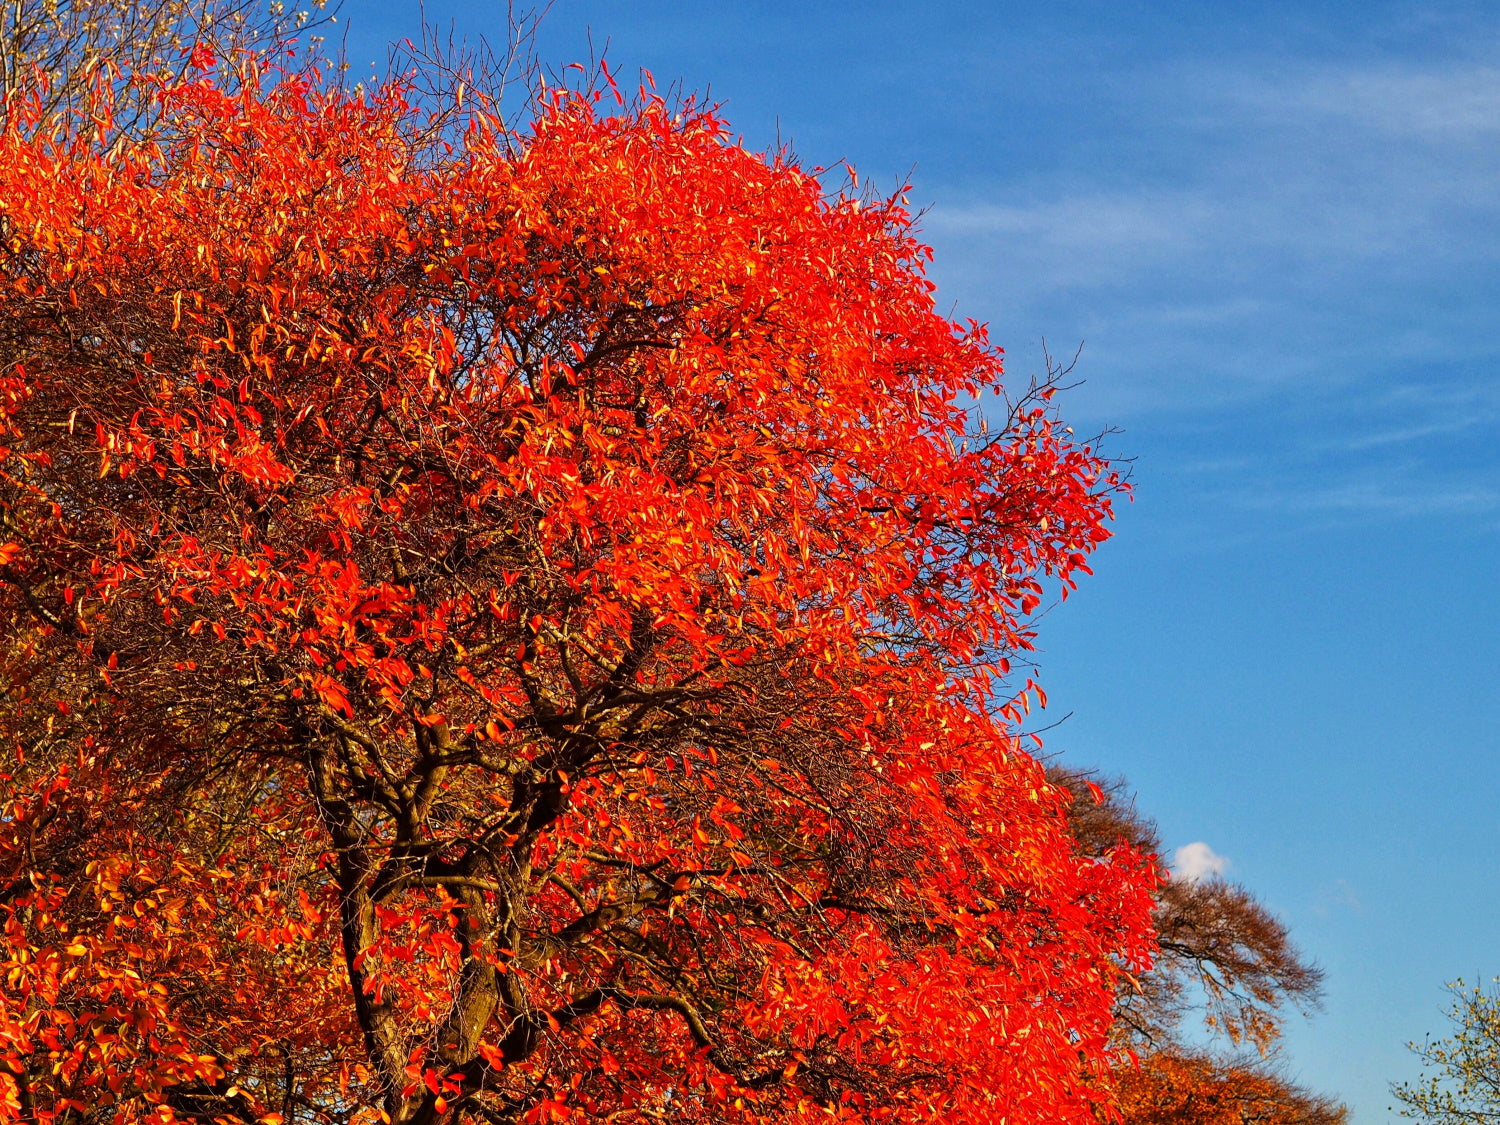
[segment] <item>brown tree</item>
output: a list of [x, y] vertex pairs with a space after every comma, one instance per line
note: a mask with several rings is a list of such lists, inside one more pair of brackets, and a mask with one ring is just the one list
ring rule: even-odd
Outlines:
[[[1152, 971], [1125, 980], [1118, 997], [1114, 1033], [1117, 1043], [1137, 1056], [1139, 1065], [1118, 1070], [1116, 1088], [1127, 1125], [1204, 1125], [1247, 1122], [1281, 1125], [1332, 1125], [1345, 1119], [1346, 1111], [1337, 1102], [1291, 1084], [1269, 1060], [1288, 1008], [1306, 1012], [1318, 1004], [1323, 973], [1295, 947], [1286, 926], [1243, 886], [1220, 878], [1191, 880], [1168, 877], [1157, 890], [1154, 916], [1160, 950]], [[1103, 857], [1122, 844], [1141, 854], [1160, 854], [1161, 844], [1156, 825], [1139, 811], [1123, 780], [1052, 764], [1048, 778], [1072, 794], [1069, 824], [1084, 853]], [[1184, 1040], [1185, 1018], [1199, 1010], [1207, 1029], [1229, 1040], [1230, 1052], [1209, 1050]]]
[[1310, 1092], [1288, 1081], [1272, 1068], [1252, 1063], [1230, 1063], [1209, 1054], [1173, 1048], [1157, 1051], [1140, 1059], [1138, 1067], [1121, 1069], [1119, 1076], [1119, 1108], [1127, 1125], [1344, 1125], [1348, 1112], [1334, 1100]]

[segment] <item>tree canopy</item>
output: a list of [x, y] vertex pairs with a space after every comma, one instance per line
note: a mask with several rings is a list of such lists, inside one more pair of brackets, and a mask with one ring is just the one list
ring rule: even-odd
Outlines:
[[1109, 1102], [1112, 1018], [1123, 975], [1150, 964], [1156, 864], [1125, 843], [1085, 850], [1067, 825], [1068, 795], [1022, 750], [1018, 723], [1037, 688], [1003, 686], [1048, 578], [1067, 587], [1105, 535], [1118, 475], [1050, 413], [1051, 387], [1003, 398], [1000, 357], [980, 329], [939, 316], [903, 200], [832, 194], [786, 155], [746, 152], [713, 111], [652, 96], [626, 106], [555, 89], [520, 130], [478, 109], [445, 149], [398, 85], [361, 97], [247, 67], [157, 89], [171, 128], [139, 142], [109, 129], [110, 89], [79, 115], [47, 119], [40, 95], [16, 103], [0, 143], [0, 702], [7, 754], [0, 814], [0, 1107], [24, 1122], [140, 1121], [1089, 1122]]

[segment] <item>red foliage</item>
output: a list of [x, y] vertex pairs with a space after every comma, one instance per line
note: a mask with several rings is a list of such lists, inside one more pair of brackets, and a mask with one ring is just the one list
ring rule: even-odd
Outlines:
[[456, 150], [434, 155], [398, 89], [362, 101], [287, 79], [260, 92], [201, 84], [174, 90], [170, 146], [101, 145], [83, 130], [12, 132], [0, 140], [0, 610], [6, 643], [0, 724], [17, 755], [0, 824], [0, 1104], [21, 1121], [71, 1121], [112, 1106], [117, 1120], [517, 1121], [1090, 1121], [1105, 1092], [1117, 967], [1148, 961], [1154, 867], [1122, 847], [1097, 860], [1078, 853], [1056, 790], [1011, 733], [1025, 699], [995, 695], [1048, 574], [1067, 585], [1102, 538], [1118, 478], [1029, 395], [990, 434], [970, 431], [972, 402], [999, 389], [999, 354], [936, 313], [909, 218], [900, 205], [827, 196], [811, 173], [738, 147], [714, 113], [650, 99], [615, 117], [562, 92], [519, 134], [479, 114]]

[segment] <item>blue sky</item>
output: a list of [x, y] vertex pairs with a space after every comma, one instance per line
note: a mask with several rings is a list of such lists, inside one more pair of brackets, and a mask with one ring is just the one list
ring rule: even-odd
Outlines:
[[[1288, 1031], [1289, 1073], [1350, 1103], [1358, 1125], [1393, 1121], [1386, 1082], [1416, 1075], [1403, 1043], [1440, 1029], [1444, 980], [1500, 975], [1500, 866], [1496, 859], [1500, 515], [1500, 11], [1491, 3], [1003, 3], [639, 3], [557, 0], [541, 29], [540, 56], [555, 65], [588, 58], [588, 32], [625, 76], [642, 67], [712, 96], [755, 149], [785, 137], [810, 165], [848, 160], [881, 188], [911, 177], [943, 302], [990, 325], [1017, 381], [1040, 367], [1042, 337], [1057, 354], [1085, 345], [1064, 412], [1079, 430], [1119, 427], [1108, 448], [1133, 459], [1137, 492], [1080, 593], [1046, 617], [1039, 664], [1055, 716], [1072, 716], [1049, 736], [1048, 750], [1128, 777], [1170, 848], [1202, 841], [1283, 918], [1328, 974], [1325, 1010]], [[383, 42], [416, 30], [408, 4], [346, 0], [351, 61], [384, 60]], [[428, 1], [427, 15], [470, 36], [503, 36], [503, 8]]]

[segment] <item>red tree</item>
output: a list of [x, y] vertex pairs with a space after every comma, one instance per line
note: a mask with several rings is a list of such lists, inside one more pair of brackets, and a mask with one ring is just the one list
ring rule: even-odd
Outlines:
[[902, 205], [831, 196], [787, 158], [747, 153], [712, 112], [647, 98], [611, 117], [577, 94], [554, 93], [522, 133], [478, 112], [457, 147], [437, 153], [398, 89], [365, 100], [251, 75], [233, 89], [204, 82], [168, 91], [171, 145], [104, 144], [97, 122], [11, 130], [0, 142], [0, 615], [6, 641], [0, 721], [16, 752], [0, 824], [0, 917], [4, 924], [0, 1102], [18, 1120], [400, 1121], [1089, 1121], [1105, 1094], [1117, 966], [1147, 962], [1154, 869], [1125, 847], [1083, 856], [1065, 824], [1065, 802], [1013, 734], [1022, 704], [998, 689], [1048, 574], [1066, 584], [1104, 536], [1117, 477], [1050, 419], [1043, 387], [985, 434], [968, 405], [999, 388], [1000, 360], [981, 333], [938, 316]]

